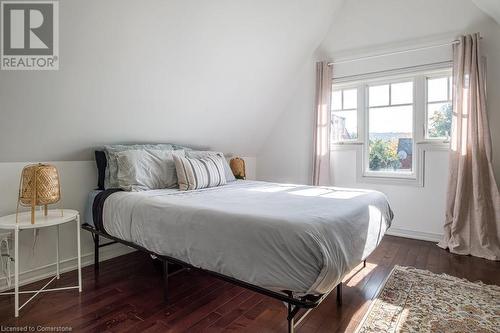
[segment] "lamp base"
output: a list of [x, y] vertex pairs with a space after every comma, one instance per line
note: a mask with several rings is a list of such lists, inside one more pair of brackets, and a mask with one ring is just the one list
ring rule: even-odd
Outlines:
[[[30, 220], [31, 224], [35, 224], [36, 220], [36, 207], [38, 206], [30, 206]], [[43, 205], [43, 210], [41, 207], [41, 211], [43, 211], [43, 216], [48, 216], [48, 205]], [[19, 201], [16, 210], [16, 223], [18, 223], [19, 209], [20, 203], [19, 205]], [[61, 217], [65, 216], [64, 215], [64, 211], [61, 204], [60, 206], [59, 204], [61, 211]]]

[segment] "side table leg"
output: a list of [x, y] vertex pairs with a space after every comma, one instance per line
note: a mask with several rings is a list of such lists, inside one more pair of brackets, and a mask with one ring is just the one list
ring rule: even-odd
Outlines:
[[57, 225], [57, 230], [56, 237], [57, 237], [56, 244], [56, 276], [58, 280], [60, 277], [60, 260], [59, 255], [60, 249], [59, 245], [60, 227], [61, 226]]
[[81, 264], [81, 253], [80, 234], [80, 215], [78, 214], [76, 218], [76, 222], [77, 226], [76, 225], [77, 231], [77, 251], [78, 271], [78, 280], [79, 292], [82, 292], [82, 283]]
[[15, 286], [14, 290], [15, 306], [15, 317], [19, 317], [19, 230], [16, 225], [16, 227], [14, 233], [14, 252], [15, 250], [14, 259], [14, 282]]

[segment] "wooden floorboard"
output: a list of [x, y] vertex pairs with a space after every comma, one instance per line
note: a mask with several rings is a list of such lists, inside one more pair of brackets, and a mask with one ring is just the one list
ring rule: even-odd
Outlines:
[[[217, 279], [204, 273], [192, 270], [180, 271], [169, 279], [170, 302], [166, 305], [163, 300], [161, 274], [146, 254], [135, 252], [102, 263], [99, 278], [95, 278], [92, 265], [83, 269], [84, 290], [80, 295], [76, 290], [44, 294], [21, 310], [20, 318], [13, 318], [13, 296], [0, 296], [0, 326], [68, 326], [73, 328], [73, 332], [286, 332], [286, 309], [283, 303]], [[429, 242], [386, 236], [378, 248], [368, 259], [367, 267], [358, 266], [344, 278], [343, 306], [337, 306], [335, 291], [299, 325], [297, 331], [301, 333], [340, 332], [352, 332], [361, 321], [374, 297], [395, 265], [410, 266], [490, 284], [500, 285], [500, 263], [472, 257], [453, 255]], [[77, 276], [75, 271], [63, 274], [56, 285], [65, 286], [73, 284]], [[21, 289], [40, 287], [46, 280], [34, 283]], [[20, 301], [28, 298], [24, 295]]]

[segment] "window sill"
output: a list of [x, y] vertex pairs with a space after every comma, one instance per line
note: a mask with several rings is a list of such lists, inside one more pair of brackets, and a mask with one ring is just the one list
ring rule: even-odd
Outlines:
[[398, 175], [392, 174], [386, 175], [382, 175], [375, 173], [365, 173], [358, 176], [358, 182], [362, 183], [366, 183], [386, 185], [397, 185], [408, 186], [423, 187], [423, 179], [414, 174], [408, 175]]
[[351, 150], [358, 150], [362, 148], [364, 144], [363, 142], [359, 141], [349, 141], [345, 142], [341, 142], [333, 143], [330, 146], [330, 151], [334, 151]]
[[417, 144], [419, 148], [421, 148], [425, 150], [441, 150], [448, 151], [450, 148], [450, 141], [446, 140], [422, 140], [415, 143]]
[[416, 180], [417, 176], [413, 173], [403, 172], [399, 173], [395, 172], [384, 172], [370, 171], [366, 171], [363, 173], [363, 177], [375, 178], [382, 179], [395, 179], [412, 180]]
[[331, 144], [331, 146], [335, 146], [340, 145], [340, 146], [347, 145], [361, 145], [364, 143], [361, 141], [343, 141], [341, 142], [335, 142]]
[[419, 141], [418, 140], [417, 144], [450, 144], [450, 140], [440, 139], [427, 139]]

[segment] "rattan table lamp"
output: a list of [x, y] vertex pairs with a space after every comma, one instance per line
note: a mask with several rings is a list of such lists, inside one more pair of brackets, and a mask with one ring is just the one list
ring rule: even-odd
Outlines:
[[19, 205], [31, 207], [31, 224], [35, 224], [35, 210], [36, 206], [44, 206], [44, 216], [48, 215], [48, 209], [47, 205], [56, 203], [60, 201], [61, 197], [60, 182], [57, 168], [52, 165], [39, 163], [30, 165], [23, 168], [20, 180], [18, 202], [16, 212], [16, 222], [18, 221], [17, 217], [19, 212]]

